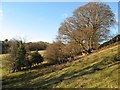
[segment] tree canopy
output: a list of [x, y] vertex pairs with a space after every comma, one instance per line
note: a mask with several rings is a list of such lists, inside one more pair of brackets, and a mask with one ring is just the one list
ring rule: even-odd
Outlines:
[[73, 13], [72, 17], [67, 18], [61, 25], [59, 29], [59, 35], [64, 41], [65, 39], [67, 43], [68, 42], [77, 43], [83, 50], [88, 51], [92, 49], [97, 47], [99, 44], [99, 42], [101, 42], [105, 40], [109, 37], [110, 28], [115, 22], [115, 16], [113, 12], [111, 10], [109, 6], [104, 3], [92, 2], [89, 3], [83, 6], [77, 8]]

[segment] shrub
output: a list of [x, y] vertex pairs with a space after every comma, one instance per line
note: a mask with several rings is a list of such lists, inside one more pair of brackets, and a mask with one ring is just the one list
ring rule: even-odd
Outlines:
[[113, 61], [115, 62], [119, 62], [120, 60], [120, 55], [118, 54], [116, 55], [114, 55], [113, 58], [114, 58]]
[[15, 64], [14, 61], [15, 63], [14, 59], [12, 59], [11, 55], [4, 55], [6, 56], [2, 57], [2, 69], [5, 69], [6, 72], [3, 72], [3, 74], [6, 73], [7, 74], [11, 72], [13, 72], [14, 68], [15, 68], [14, 65]]
[[47, 50], [45, 54], [45, 57], [48, 63], [54, 64], [59, 63], [63, 63], [64, 61], [64, 54], [63, 49], [64, 45], [61, 41], [57, 41], [57, 42], [52, 43], [54, 44], [49, 45], [49, 48], [48, 46]]
[[43, 56], [42, 58], [41, 54], [39, 54], [37, 50], [33, 53], [32, 52], [31, 59], [32, 63], [34, 64], [38, 64], [42, 62], [43, 62]]
[[20, 42], [19, 45], [19, 46], [16, 56], [16, 68], [19, 72], [21, 69], [21, 67], [24, 67], [26, 59], [26, 51], [24, 43]]

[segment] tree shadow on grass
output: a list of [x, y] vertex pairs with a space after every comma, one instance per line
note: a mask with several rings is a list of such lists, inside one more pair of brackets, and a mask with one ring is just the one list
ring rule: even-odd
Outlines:
[[30, 81], [36, 78], [43, 76], [45, 74], [51, 73], [49, 72], [44, 73], [36, 72], [29, 72], [19, 75], [5, 78], [2, 83], [4, 89], [6, 87], [12, 88], [16, 87], [14, 88], [18, 87], [17, 88], [19, 87], [20, 88], [26, 88], [27, 86], [27, 88], [31, 86]]
[[114, 63], [110, 64], [108, 64], [108, 65], [101, 68], [98, 68], [97, 66], [102, 63], [104, 62], [102, 61], [100, 62], [99, 62], [91, 66], [86, 67], [80, 70], [75, 71], [68, 73], [70, 72], [65, 73], [58, 77], [51, 78], [51, 77], [43, 79], [43, 81], [39, 81], [35, 83], [34, 83], [33, 87], [40, 88], [52, 88], [52, 86], [56, 84], [56, 85], [61, 82], [65, 80], [69, 80], [74, 78], [79, 77], [90, 74], [95, 73], [97, 71], [99, 71], [112, 66], [118, 64], [119, 62]]
[[[50, 76], [46, 78], [38, 79], [40, 80], [33, 82], [35, 83], [30, 83], [30, 81], [36, 78], [43, 76], [45, 74], [52, 73], [50, 72], [43, 73], [37, 72], [25, 73], [18, 76], [14, 76], [10, 78], [8, 76], [8, 80], [7, 77], [4, 82], [3, 80], [3, 88], [8, 87], [17, 88], [15, 87], [24, 88], [50, 88], [54, 85], [56, 85], [61, 82], [65, 80], [69, 80], [77, 77], [82, 77], [80, 76], [91, 74], [101, 70], [112, 66], [119, 63], [120, 62], [116, 63], [110, 63], [106, 65], [106, 63], [105, 65], [103, 60], [101, 61], [96, 63], [90, 66], [86, 66], [86, 67], [76, 71], [68, 72], [65, 73], [57, 77], [58, 76], [50, 77]], [[17, 85], [17, 83], [20, 83], [20, 85]]]

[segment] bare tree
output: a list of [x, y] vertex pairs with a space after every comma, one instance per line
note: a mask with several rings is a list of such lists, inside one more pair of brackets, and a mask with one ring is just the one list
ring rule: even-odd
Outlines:
[[64, 53], [63, 55], [63, 50], [64, 44], [59, 40], [55, 42], [47, 47], [47, 50], [45, 54], [45, 57], [49, 63], [62, 63], [64, 61], [63, 57]]
[[78, 8], [74, 11], [73, 16], [66, 19], [61, 25], [59, 29], [59, 36], [62, 36], [63, 39], [66, 39], [67, 42], [72, 41], [72, 43], [74, 42], [78, 44], [82, 49], [88, 52], [92, 52], [90, 51], [97, 46], [99, 42], [106, 40], [109, 36], [110, 28], [113, 24], [114, 26], [115, 21], [114, 14], [111, 10], [109, 6], [110, 5], [107, 5], [103, 3], [93, 2], [91, 2], [83, 6]]

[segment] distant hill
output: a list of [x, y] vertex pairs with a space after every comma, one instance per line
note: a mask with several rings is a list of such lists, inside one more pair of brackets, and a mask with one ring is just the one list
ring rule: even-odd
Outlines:
[[106, 42], [105, 42], [98, 47], [101, 48], [109, 45], [117, 42], [120, 42], [120, 34], [119, 34], [110, 40]]

